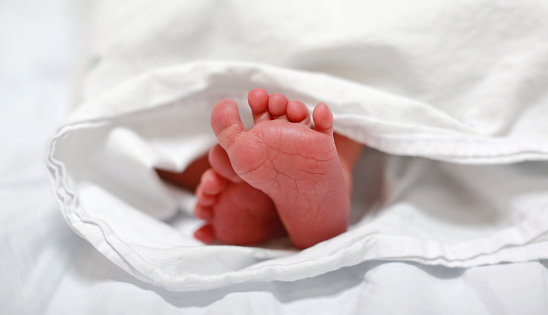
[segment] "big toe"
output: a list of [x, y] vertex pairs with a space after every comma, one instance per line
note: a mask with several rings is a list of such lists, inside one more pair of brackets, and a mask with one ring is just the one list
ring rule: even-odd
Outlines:
[[236, 102], [230, 99], [224, 99], [217, 103], [212, 112], [211, 117], [211, 122], [212, 128], [221, 146], [225, 149], [231, 146], [237, 137], [246, 130], [241, 120]]

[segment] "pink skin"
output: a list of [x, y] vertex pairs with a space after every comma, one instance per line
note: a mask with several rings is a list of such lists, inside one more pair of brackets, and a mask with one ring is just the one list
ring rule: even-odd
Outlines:
[[[283, 94], [275, 93], [269, 96], [265, 90], [253, 89], [248, 97], [255, 124], [249, 131], [242, 124], [236, 103], [232, 100], [226, 99], [219, 102], [212, 112], [211, 123], [220, 145], [209, 154], [214, 175], [205, 174], [197, 191], [198, 198], [197, 215], [212, 222], [196, 232], [197, 238], [207, 242], [215, 238], [224, 242], [220, 231], [245, 229], [245, 224], [251, 224], [249, 230], [267, 230], [269, 233], [259, 233], [262, 238], [281, 232], [279, 227], [270, 229], [264, 223], [256, 224], [262, 216], [272, 219], [272, 213], [277, 213], [295, 245], [300, 248], [306, 248], [345, 232], [347, 228], [350, 204], [348, 187], [335, 145], [333, 134], [333, 118], [328, 106], [320, 102], [313, 110], [314, 128], [311, 123], [309, 111], [300, 101], [288, 101]], [[263, 207], [254, 218], [255, 223], [242, 219], [238, 207], [253, 192], [256, 202], [255, 206]], [[227, 197], [238, 190], [238, 198]], [[274, 206], [269, 206], [266, 200], [271, 200]], [[234, 185], [247, 185], [236, 189]]]
[[201, 181], [196, 190], [197, 202], [195, 213], [197, 217], [207, 221], [205, 225], [195, 232], [195, 237], [205, 243], [216, 241], [226, 244], [239, 245], [254, 245], [268, 240], [284, 233], [284, 229], [271, 199], [265, 194], [239, 179], [233, 170], [225, 151], [218, 145], [210, 151], [209, 157], [212, 168], [203, 173]]

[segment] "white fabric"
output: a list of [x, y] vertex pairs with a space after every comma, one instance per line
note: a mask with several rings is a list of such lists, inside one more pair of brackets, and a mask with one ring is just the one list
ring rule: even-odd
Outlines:
[[[278, 2], [260, 5], [252, 1], [217, 2], [143, 1], [97, 1], [92, 9], [90, 59], [81, 105], [58, 130], [50, 143], [47, 165], [58, 202], [69, 225], [110, 260], [139, 279], [176, 291], [206, 290], [243, 282], [295, 281], [373, 260], [397, 260], [457, 267], [548, 259], [548, 158], [548, 102], [545, 90], [548, 43], [547, 5], [542, 1], [503, 2], [479, 1], [422, 1], [344, 2]], [[311, 106], [322, 100], [334, 111], [336, 131], [385, 153], [369, 150], [357, 171], [351, 231], [299, 253], [282, 243], [266, 248], [223, 246], [204, 246], [192, 238], [192, 231], [201, 223], [189, 215], [192, 198], [162, 183], [151, 169], [158, 167], [180, 171], [215, 142], [208, 125], [210, 108], [224, 96], [236, 99], [247, 118], [245, 95], [253, 87], [282, 92]], [[187, 213], [177, 214], [180, 206]]]
[[75, 0], [24, 1], [0, 2], [0, 42], [11, 42], [0, 51], [0, 81], [5, 88], [0, 95], [0, 202], [0, 314], [287, 314], [542, 314], [548, 314], [548, 265], [537, 262], [503, 264], [462, 269], [409, 263], [372, 261], [337, 270], [317, 277], [290, 282], [251, 283], [195, 292], [171, 292], [154, 285], [141, 282], [114, 265], [88, 243], [73, 233], [63, 220], [43, 172], [41, 155], [47, 135], [66, 112], [69, 102], [67, 97], [71, 79], [70, 71], [74, 55], [73, 46], [82, 34], [74, 33], [81, 16], [69, 14], [78, 6]]

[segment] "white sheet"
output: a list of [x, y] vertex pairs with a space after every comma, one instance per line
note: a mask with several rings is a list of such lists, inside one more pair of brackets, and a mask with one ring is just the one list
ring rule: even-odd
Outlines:
[[[70, 103], [67, 98], [69, 88], [72, 51], [56, 49], [73, 45], [75, 38], [68, 37], [77, 25], [71, 17], [74, 1], [62, 0], [49, 0], [33, 3], [0, 3], [0, 43], [20, 35], [18, 43], [0, 51], [0, 82], [9, 88], [0, 93], [0, 146], [2, 150], [0, 157], [0, 298], [0, 314], [148, 314], [152, 313], [169, 314], [293, 314], [297, 313], [324, 314], [464, 314], [547, 314], [548, 263], [530, 262], [468, 268], [450, 268], [409, 263], [372, 261], [341, 269], [317, 277], [290, 282], [273, 281], [230, 286], [219, 289], [185, 293], [168, 291], [154, 285], [143, 283], [120, 269], [72, 231], [63, 220], [43, 172], [41, 155], [47, 135], [65, 112]], [[40, 98], [31, 99], [29, 91], [43, 91]], [[37, 32], [22, 32], [22, 25]], [[18, 26], [13, 28], [12, 20], [18, 20]], [[37, 46], [42, 40], [51, 44]], [[32, 70], [22, 65], [35, 65]]]
[[[315, 10], [309, 15], [312, 3], [292, 5], [291, 10], [280, 10], [279, 4], [255, 7], [253, 2], [226, 3], [218, 6], [211, 2], [115, 3], [95, 2], [92, 18], [91, 62], [85, 86], [84, 102], [60, 128], [51, 142], [47, 165], [57, 197], [68, 224], [113, 262], [141, 280], [179, 291], [214, 288], [237, 283], [273, 280], [295, 281], [371, 260], [400, 260], [457, 267], [467, 267], [506, 262], [522, 262], [548, 258], [548, 177], [546, 173], [548, 153], [548, 101], [543, 84], [547, 81], [542, 66], [548, 62], [548, 25], [542, 18], [548, 9], [542, 1], [505, 5], [489, 2], [391, 1], [380, 4], [349, 2], [339, 4], [338, 9], [314, 2]], [[357, 171], [353, 207], [355, 220], [347, 233], [306, 250], [216, 246], [203, 246], [191, 236], [200, 221], [177, 213], [179, 206], [190, 211], [190, 198], [160, 182], [152, 168], [157, 167], [180, 171], [216, 142], [208, 126], [210, 109], [221, 97], [235, 98], [246, 113], [245, 93], [256, 86], [285, 93], [310, 105], [323, 101], [330, 105], [334, 114], [336, 131], [390, 155], [370, 152], [363, 158], [372, 160], [369, 167], [380, 170], [375, 180]]]

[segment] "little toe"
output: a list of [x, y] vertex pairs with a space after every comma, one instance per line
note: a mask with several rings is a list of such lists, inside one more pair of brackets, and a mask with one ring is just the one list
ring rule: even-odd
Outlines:
[[290, 122], [301, 123], [306, 125], [311, 126], [310, 113], [306, 105], [299, 101], [295, 100], [290, 100], [292, 101], [288, 101], [286, 113], [287, 113], [287, 117]]
[[313, 118], [315, 126], [314, 128], [316, 131], [331, 135], [333, 135], [333, 117], [332, 113], [329, 108], [325, 103], [320, 103], [316, 105], [313, 111]]
[[212, 220], [214, 215], [214, 211], [212, 207], [206, 206], [196, 205], [194, 211], [194, 215], [198, 218], [204, 220], [208, 222]]
[[217, 103], [212, 112], [211, 117], [211, 122], [212, 128], [221, 146], [226, 149], [232, 145], [235, 140], [239, 135], [247, 130], [244, 126], [241, 120], [236, 102], [230, 99], [224, 99]]
[[266, 90], [257, 88], [252, 90], [248, 94], [248, 102], [253, 115], [253, 119], [255, 124], [261, 121], [270, 119], [270, 113], [268, 110], [269, 98], [269, 94]]
[[233, 182], [241, 182], [241, 180], [234, 170], [230, 162], [230, 160], [226, 152], [220, 145], [215, 145], [209, 152], [209, 161], [213, 169], [220, 175], [229, 180]]
[[270, 95], [268, 102], [268, 108], [272, 118], [280, 118], [286, 114], [286, 110], [288, 102], [288, 101], [287, 97], [283, 94], [279, 93], [274, 93]]
[[194, 233], [194, 237], [200, 241], [206, 244], [210, 244], [211, 243], [215, 240], [215, 233], [212, 225], [210, 224], [206, 224], [200, 228]]

